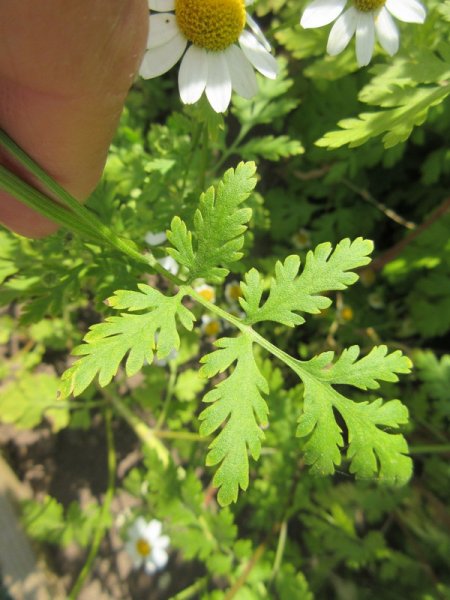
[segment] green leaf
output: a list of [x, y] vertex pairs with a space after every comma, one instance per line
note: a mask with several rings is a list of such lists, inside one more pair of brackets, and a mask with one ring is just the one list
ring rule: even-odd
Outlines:
[[256, 461], [259, 457], [261, 444], [264, 434], [260, 427], [267, 424], [268, 406], [260, 393], [268, 393], [268, 385], [258, 368], [253, 355], [251, 339], [243, 335], [236, 338], [223, 338], [214, 343], [220, 349], [202, 358], [204, 364], [202, 371], [208, 378], [227, 370], [233, 363], [237, 363], [232, 373], [205, 396], [204, 401], [213, 404], [201, 413], [200, 418], [203, 422], [200, 429], [200, 434], [208, 436], [224, 424], [219, 434], [210, 445], [207, 460], [209, 466], [220, 464], [212, 483], [219, 488], [218, 501], [223, 506], [237, 500], [239, 488], [246, 490], [248, 486], [249, 474], [248, 450]]
[[121, 290], [115, 292], [108, 304], [117, 310], [124, 309], [131, 311], [148, 311], [140, 314], [123, 313], [119, 316], [108, 317], [104, 323], [94, 325], [83, 339], [85, 343], [75, 348], [73, 354], [82, 357], [63, 374], [60, 392], [63, 397], [67, 397], [71, 393], [77, 396], [88, 386], [98, 373], [99, 384], [103, 387], [107, 385], [117, 372], [120, 362], [128, 353], [125, 368], [128, 377], [138, 372], [146, 361], [152, 363], [155, 349], [159, 359], [167, 357], [173, 349], [179, 349], [180, 340], [177, 330], [177, 318], [186, 329], [191, 330], [195, 319], [192, 314], [182, 303], [185, 292], [181, 289], [175, 297], [167, 297], [157, 290], [143, 284], [138, 284], [140, 292]]
[[185, 266], [189, 271], [190, 280], [204, 278], [214, 283], [220, 283], [229, 272], [229, 265], [242, 257], [243, 235], [251, 216], [251, 209], [239, 207], [248, 197], [256, 184], [254, 163], [240, 163], [235, 170], [229, 169], [216, 189], [212, 186], [200, 198], [200, 205], [195, 214], [193, 232], [189, 231], [184, 221], [177, 217], [172, 220], [171, 229], [167, 235], [174, 248], [168, 248], [169, 254], [179, 263]]
[[246, 160], [253, 159], [260, 157], [273, 161], [277, 161], [281, 158], [303, 154], [304, 150], [303, 146], [298, 140], [294, 140], [285, 135], [278, 136], [269, 135], [261, 137], [252, 137], [251, 140], [240, 147], [240, 155]]
[[426, 119], [431, 108], [442, 103], [450, 93], [450, 85], [429, 87], [420, 87], [398, 96], [398, 106], [392, 109], [369, 113], [362, 113], [356, 118], [344, 119], [338, 122], [339, 130], [328, 132], [316, 142], [317, 146], [332, 149], [347, 145], [352, 148], [362, 145], [371, 138], [381, 136], [385, 148], [389, 148], [407, 139], [410, 135], [415, 126], [421, 125]]
[[323, 243], [313, 251], [308, 252], [303, 272], [299, 276], [300, 258], [294, 255], [288, 257], [283, 263], [277, 262], [275, 270], [275, 277], [271, 283], [269, 295], [266, 301], [261, 305], [263, 289], [259, 273], [253, 268], [245, 277], [245, 283], [241, 284], [243, 295], [240, 302], [247, 315], [247, 323], [253, 324], [265, 320], [275, 321], [292, 327], [304, 323], [305, 319], [296, 313], [300, 311], [316, 314], [330, 305], [332, 301], [320, 293], [330, 290], [342, 290], [356, 281], [358, 276], [350, 271], [371, 262], [368, 256], [374, 248], [371, 241], [358, 238], [352, 242], [348, 238], [341, 241], [333, 251], [330, 243]]
[[297, 436], [306, 437], [305, 446], [305, 461], [312, 466], [312, 472], [323, 475], [333, 474], [335, 465], [340, 465], [340, 448], [344, 443], [341, 428], [337, 425], [333, 410], [338, 411], [346, 424], [348, 439], [347, 457], [350, 461], [350, 471], [356, 474], [358, 478], [371, 479], [376, 477], [382, 482], [401, 485], [407, 482], [412, 473], [412, 461], [407, 455], [408, 449], [406, 441], [401, 434], [393, 434], [383, 429], [388, 427], [395, 429], [408, 422], [408, 410], [398, 399], [384, 403], [379, 399], [371, 403], [366, 402], [356, 403], [346, 398], [333, 389], [330, 385], [319, 381], [298, 371], [303, 379], [305, 387], [304, 413], [300, 416]]
[[65, 512], [63, 506], [50, 496], [46, 496], [41, 503], [34, 500], [27, 500], [22, 505], [22, 521], [28, 536], [34, 540], [67, 546], [73, 542], [85, 548], [91, 541], [93, 532], [98, 525], [100, 507], [96, 504], [90, 504], [81, 508], [78, 503], [72, 502]]
[[314, 358], [306, 364], [313, 368], [310, 372], [315, 374], [319, 379], [335, 384], [352, 385], [364, 390], [371, 389], [377, 389], [379, 385], [378, 381], [394, 382], [398, 381], [397, 373], [407, 374], [411, 371], [412, 364], [409, 358], [405, 356], [398, 350], [388, 354], [388, 347], [383, 345], [372, 348], [369, 354], [358, 360], [360, 352], [359, 346], [355, 345], [344, 350], [336, 362], [332, 364], [334, 352], [326, 352]]
[[69, 414], [67, 409], [58, 407], [57, 391], [58, 387], [58, 380], [56, 376], [44, 373], [33, 374], [23, 373], [20, 378], [5, 385], [0, 389], [0, 420], [6, 423], [12, 423], [20, 429], [32, 428], [38, 425], [47, 417], [52, 424], [53, 431], [58, 431], [66, 426], [69, 420]]

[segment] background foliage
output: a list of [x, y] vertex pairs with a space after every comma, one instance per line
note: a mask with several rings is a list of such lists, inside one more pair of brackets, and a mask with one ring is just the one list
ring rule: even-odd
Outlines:
[[[378, 50], [371, 67], [358, 71], [352, 48], [337, 57], [324, 56], [327, 29], [302, 31], [297, 24], [301, 8], [297, 0], [260, 0], [255, 9], [263, 28], [275, 43], [282, 70], [277, 81], [260, 80], [260, 94], [252, 101], [235, 98], [226, 118], [212, 112], [205, 102], [181, 108], [174, 75], [134, 84], [110, 154], [104, 178], [87, 204], [100, 220], [147, 252], [146, 233], [170, 230], [167, 243], [152, 250], [158, 259], [169, 253], [179, 263], [184, 286], [174, 289], [171, 281], [147, 272], [115, 250], [84, 241], [64, 230], [45, 240], [28, 240], [0, 230], [0, 341], [4, 349], [0, 372], [0, 418], [18, 428], [49, 427], [55, 436], [65, 428], [88, 430], [97, 417], [113, 410], [113, 432], [123, 418], [135, 432], [141, 460], [116, 483], [137, 501], [127, 523], [139, 514], [162, 521], [171, 541], [174, 558], [170, 566], [172, 597], [209, 599], [412, 598], [421, 600], [450, 598], [449, 476], [450, 354], [446, 354], [450, 325], [449, 154], [450, 110], [444, 101], [450, 90], [449, 2], [428, 1], [425, 25], [403, 28], [401, 52], [392, 60]], [[99, 501], [82, 510], [79, 498], [68, 506], [50, 496], [24, 505], [23, 521], [31, 538], [50, 544], [89, 546], [95, 531], [123, 527], [124, 519], [106, 519]], [[200, 277], [216, 288], [217, 328], [205, 328], [205, 304], [194, 294]], [[183, 591], [176, 586], [179, 564], [188, 564], [191, 579]], [[227, 297], [227, 284], [241, 280], [242, 304]], [[380, 479], [404, 485], [380, 486]], [[413, 463], [406, 455], [408, 440]]]

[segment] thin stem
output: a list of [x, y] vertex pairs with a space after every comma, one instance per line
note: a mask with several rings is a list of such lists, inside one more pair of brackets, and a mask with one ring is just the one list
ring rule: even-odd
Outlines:
[[208, 579], [207, 577], [203, 577], [187, 588], [186, 588], [174, 596], [173, 595], [172, 600], [188, 600], [192, 598], [199, 598], [198, 593], [205, 589]]
[[68, 600], [76, 600], [83, 587], [84, 584], [91, 571], [106, 529], [106, 524], [108, 520], [115, 489], [116, 457], [113, 432], [112, 431], [112, 415], [110, 407], [104, 410], [107, 447], [108, 485], [101, 511], [87, 559], [68, 597]]
[[163, 425], [165, 421], [170, 404], [171, 400], [172, 400], [177, 376], [177, 365], [173, 362], [169, 363], [170, 372], [169, 379], [166, 391], [166, 394], [163, 407], [156, 424], [155, 430], [160, 430]]
[[287, 532], [288, 530], [287, 525], [287, 521], [283, 520], [281, 524], [280, 529], [275, 557], [271, 575], [271, 582], [274, 580], [279, 571], [281, 566], [286, 544], [287, 538]]
[[0, 165], [0, 189], [20, 200], [29, 207], [38, 212], [47, 218], [83, 236], [94, 240], [97, 238], [95, 230], [90, 224], [74, 222], [71, 212], [62, 206], [51, 200], [42, 193], [31, 186], [9, 171], [4, 166]]
[[148, 427], [113, 393], [102, 390], [102, 393], [108, 398], [119, 414], [120, 414], [143, 443], [156, 452], [156, 453], [165, 468], [169, 465], [170, 456], [166, 447], [162, 444], [153, 430]]

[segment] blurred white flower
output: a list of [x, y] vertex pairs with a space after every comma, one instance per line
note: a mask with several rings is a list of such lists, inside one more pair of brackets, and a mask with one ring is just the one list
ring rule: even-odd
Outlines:
[[216, 295], [215, 288], [205, 283], [201, 283], [194, 286], [194, 290], [206, 300], [213, 303], [216, 301]]
[[[266, 77], [274, 79], [279, 71], [276, 61], [269, 51], [270, 47], [256, 23], [246, 14], [244, 0], [148, 0], [150, 11], [150, 29], [147, 47], [140, 69], [140, 75], [147, 79], [159, 76], [171, 69], [182, 58], [178, 79], [181, 100], [186, 104], [192, 104], [198, 101], [204, 92], [213, 109], [217, 112], [225, 112], [230, 102], [232, 90], [245, 98], [251, 98], [259, 91], [253, 67]], [[253, 33], [244, 28], [247, 22]]]
[[203, 333], [209, 337], [215, 337], [221, 332], [222, 328], [221, 322], [218, 318], [207, 315], [203, 315], [201, 319], [201, 329]]
[[243, 296], [242, 291], [240, 284], [237, 280], [233, 280], [226, 284], [225, 289], [225, 297], [227, 301], [230, 305], [234, 305], [239, 302], [239, 298]]
[[174, 258], [170, 256], [167, 256], [162, 258], [158, 259], [159, 264], [173, 275], [177, 275], [179, 270], [179, 265]]
[[309, 231], [303, 228], [302, 228], [292, 236], [291, 240], [295, 248], [302, 250], [311, 246], [311, 239]]
[[165, 232], [149, 232], [151, 231], [147, 232], [144, 238], [147, 244], [151, 246], [156, 246], [161, 244], [165, 242], [167, 239]]
[[356, 55], [359, 66], [366, 66], [371, 60], [376, 37], [383, 48], [391, 56], [397, 52], [399, 47], [399, 33], [396, 25], [392, 17], [408, 23], [423, 23], [426, 16], [425, 7], [417, 0], [352, 0], [349, 8], [343, 12], [348, 0], [315, 0], [305, 8], [300, 24], [305, 28], [314, 28], [323, 26], [335, 21], [328, 38], [327, 51], [330, 55], [337, 55], [345, 49], [354, 35], [356, 39]]
[[128, 553], [133, 561], [134, 567], [137, 568], [144, 566], [145, 571], [149, 574], [153, 574], [165, 567], [168, 561], [168, 556], [167, 549], [170, 543], [169, 537], [162, 534], [162, 523], [157, 520], [146, 521], [143, 517], [139, 517], [131, 526], [128, 530], [128, 540], [125, 546]]
[[155, 353], [153, 363], [156, 366], [163, 367], [167, 366], [167, 365], [178, 357], [179, 353], [176, 349], [172, 349], [168, 356], [162, 359], [158, 359]]

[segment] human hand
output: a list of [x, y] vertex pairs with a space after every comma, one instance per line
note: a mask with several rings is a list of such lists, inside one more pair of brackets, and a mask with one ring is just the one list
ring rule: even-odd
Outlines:
[[[17, 144], [76, 198], [82, 201], [92, 192], [101, 176], [110, 142], [114, 134], [128, 90], [132, 83], [145, 47], [148, 25], [148, 5], [146, 0], [34, 0], [0, 0], [0, 125]], [[17, 200], [0, 191], [0, 222], [20, 234], [37, 237], [56, 231], [57, 225], [40, 216]], [[32, 178], [0, 152], [0, 162], [38, 188]]]

